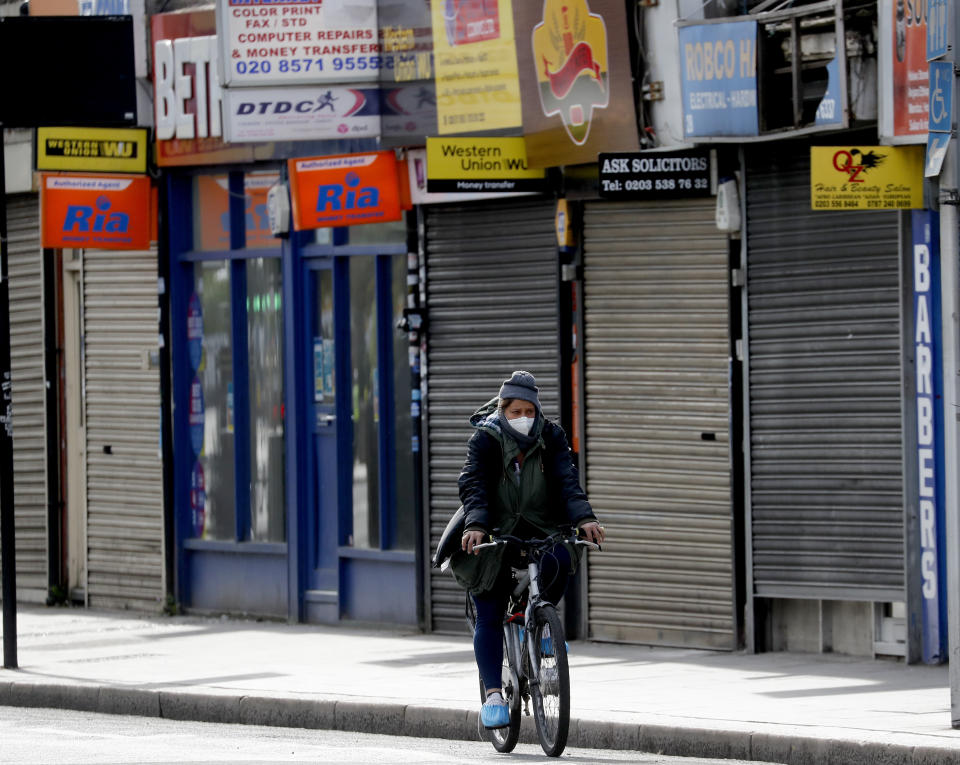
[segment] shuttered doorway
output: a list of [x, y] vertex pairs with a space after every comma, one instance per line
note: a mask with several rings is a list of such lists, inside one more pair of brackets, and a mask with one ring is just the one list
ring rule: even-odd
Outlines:
[[89, 606], [158, 612], [163, 606], [163, 512], [160, 443], [160, 383], [158, 361], [158, 335], [157, 256], [155, 251], [131, 252], [85, 251], [83, 261], [84, 390], [85, 394], [87, 509], [87, 596]]
[[903, 519], [899, 326], [899, 237], [896, 211], [812, 212], [809, 205], [809, 148], [790, 153], [782, 147], [777, 152], [755, 151], [749, 157], [747, 187], [750, 479], [753, 585], [755, 594], [764, 597], [873, 600], [904, 600]]
[[[559, 346], [556, 245], [553, 202], [513, 200], [489, 203], [429, 207], [426, 212], [426, 283], [428, 311], [426, 452], [428, 461], [429, 559], [449, 518], [459, 506], [457, 479], [466, 455], [466, 445], [473, 431], [467, 420], [478, 407], [496, 395], [502, 381], [518, 368], [535, 374], [545, 415], [555, 420], [558, 416]], [[430, 569], [430, 626], [435, 631], [465, 631], [464, 594], [449, 572]]]
[[16, 195], [7, 198], [10, 333], [11, 361], [16, 571], [18, 600], [43, 604], [47, 596], [47, 502], [45, 388], [43, 326], [43, 266], [40, 239], [38, 199], [36, 195]]
[[585, 443], [587, 493], [609, 536], [603, 552], [590, 555], [588, 582], [588, 630], [593, 639], [720, 649], [735, 648], [728, 379], [729, 349], [728, 242], [714, 225], [714, 199], [587, 204], [584, 211]]

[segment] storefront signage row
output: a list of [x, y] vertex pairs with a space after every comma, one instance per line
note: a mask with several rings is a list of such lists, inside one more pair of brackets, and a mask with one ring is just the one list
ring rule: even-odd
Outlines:
[[475, 133], [492, 130], [518, 128], [522, 124], [512, 0], [461, 0], [461, 2], [431, 3], [437, 107], [437, 133], [441, 135]]
[[427, 192], [465, 193], [539, 191], [545, 187], [545, 170], [528, 168], [524, 138], [474, 138], [458, 137], [454, 138], [428, 138], [426, 147], [427, 157]]
[[[220, 112], [221, 93], [216, 73], [216, 36], [199, 36], [172, 40], [157, 40], [154, 44], [155, 120], [157, 140], [218, 137], [222, 134]], [[188, 103], [194, 106], [192, 110], [187, 108]]]
[[810, 148], [811, 174], [811, 207], [815, 210], [850, 210], [919, 209], [923, 207], [923, 180], [924, 162], [922, 146], [861, 146], [815, 146]]
[[151, 184], [148, 176], [46, 174], [42, 175], [41, 193], [42, 247], [47, 248], [68, 248], [142, 250], [149, 250], [151, 235]]
[[400, 184], [400, 168], [392, 150], [363, 154], [336, 155], [314, 158], [288, 160], [288, 167], [291, 180], [291, 199], [295, 230], [301, 230], [393, 221], [399, 220], [402, 215]]
[[683, 96], [683, 127], [685, 137], [730, 136], [755, 136], [759, 133], [757, 62], [757, 21], [740, 21], [733, 22], [684, 26], [678, 30], [681, 79]]
[[891, 2], [879, 5], [888, 9], [891, 34], [886, 41], [887, 55], [883, 57], [883, 64], [891, 66], [892, 76], [887, 80], [889, 89], [882, 96], [881, 100], [892, 104], [892, 136], [900, 139], [909, 138], [919, 142], [925, 139], [927, 131], [929, 83], [926, 48], [927, 42], [927, 3], [915, 2]]
[[110, 129], [106, 128], [62, 127], [38, 127], [37, 132], [37, 145], [36, 168], [40, 170], [56, 170], [102, 172], [146, 173], [148, 151], [147, 132], [145, 128]]
[[220, 43], [221, 81], [225, 88], [264, 85], [312, 85], [320, 83], [354, 83], [376, 81], [387, 63], [378, 40], [377, 0], [352, 0], [348, 3], [331, 3], [318, 0], [219, 0], [217, 7], [217, 26]]
[[710, 153], [705, 150], [696, 151], [663, 153], [610, 153], [600, 154], [598, 159], [599, 189], [600, 196], [615, 199], [651, 199], [669, 197], [709, 196], [711, 192], [711, 172]]
[[376, 137], [380, 135], [380, 94], [377, 88], [353, 88], [330, 86], [300, 86], [284, 88], [227, 89], [223, 93], [224, 134], [227, 141], [317, 140], [322, 139]]
[[[250, 162], [256, 158], [251, 144], [225, 144], [222, 139], [221, 110], [221, 90], [218, 83], [215, 14], [211, 9], [185, 12], [158, 14], [151, 17], [154, 63], [154, 98], [157, 162], [159, 166], [179, 166]], [[271, 152], [263, 152], [264, 158], [271, 158]]]
[[532, 167], [593, 163], [600, 152], [632, 152], [639, 151], [625, 4], [617, 0], [550, 0], [542, 2], [517, 1], [513, 6], [522, 109], [522, 121], [528, 159]]

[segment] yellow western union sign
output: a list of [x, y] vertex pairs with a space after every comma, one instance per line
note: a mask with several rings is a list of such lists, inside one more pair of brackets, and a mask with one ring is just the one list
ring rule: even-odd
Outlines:
[[101, 172], [145, 173], [147, 169], [147, 130], [143, 128], [115, 129], [96, 128], [40, 127], [37, 131], [37, 170], [71, 170]]
[[815, 210], [913, 209], [923, 207], [923, 175], [924, 167], [923, 146], [815, 146], [810, 148], [811, 170], [811, 207]]
[[530, 169], [527, 164], [525, 142], [523, 137], [491, 138], [460, 137], [456, 138], [426, 138], [427, 159], [427, 192], [452, 192], [456, 193], [541, 191], [544, 187], [546, 172], [542, 169]]

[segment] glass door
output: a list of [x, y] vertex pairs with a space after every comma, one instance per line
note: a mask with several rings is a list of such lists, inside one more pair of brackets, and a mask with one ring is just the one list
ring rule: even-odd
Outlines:
[[338, 585], [338, 503], [337, 458], [336, 357], [334, 326], [334, 276], [330, 261], [313, 261], [308, 272], [307, 288], [309, 292], [307, 303], [308, 311], [310, 354], [312, 369], [312, 390], [310, 406], [313, 471], [314, 511], [309, 513], [311, 520], [309, 556], [310, 566], [308, 589], [315, 591], [315, 598], [335, 598]]

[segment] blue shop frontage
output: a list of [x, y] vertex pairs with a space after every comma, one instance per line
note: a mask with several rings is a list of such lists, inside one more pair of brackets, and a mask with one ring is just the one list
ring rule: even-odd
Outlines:
[[[419, 510], [414, 448], [411, 384], [410, 336], [396, 328], [407, 301], [407, 225], [398, 200], [387, 222], [322, 221], [283, 233], [269, 224], [268, 190], [285, 183], [276, 196], [289, 199], [289, 157], [311, 157], [321, 164], [331, 155], [376, 154], [377, 140], [363, 136], [304, 141], [225, 142], [216, 66], [216, 20], [212, 7], [152, 16], [156, 157], [160, 171], [160, 292], [169, 296], [162, 301], [161, 332], [170, 369], [163, 370], [165, 418], [171, 437], [165, 440], [166, 539], [172, 541], [175, 607], [185, 610], [324, 623], [343, 621], [418, 625], [416, 529]], [[349, 185], [364, 173], [357, 159], [353, 176], [340, 178], [346, 196], [367, 200], [368, 189]], [[392, 151], [380, 153], [392, 169], [383, 179], [399, 197], [399, 168]], [[290, 222], [288, 210], [273, 219]]]
[[293, 232], [280, 239], [269, 232], [265, 190], [286, 174], [284, 167], [259, 164], [167, 172], [166, 186], [172, 384], [174, 533], [176, 541], [176, 590], [179, 607], [192, 612], [241, 614], [319, 623], [346, 621], [418, 625], [416, 529], [419, 524], [408, 334], [397, 329], [408, 299], [407, 221]]

